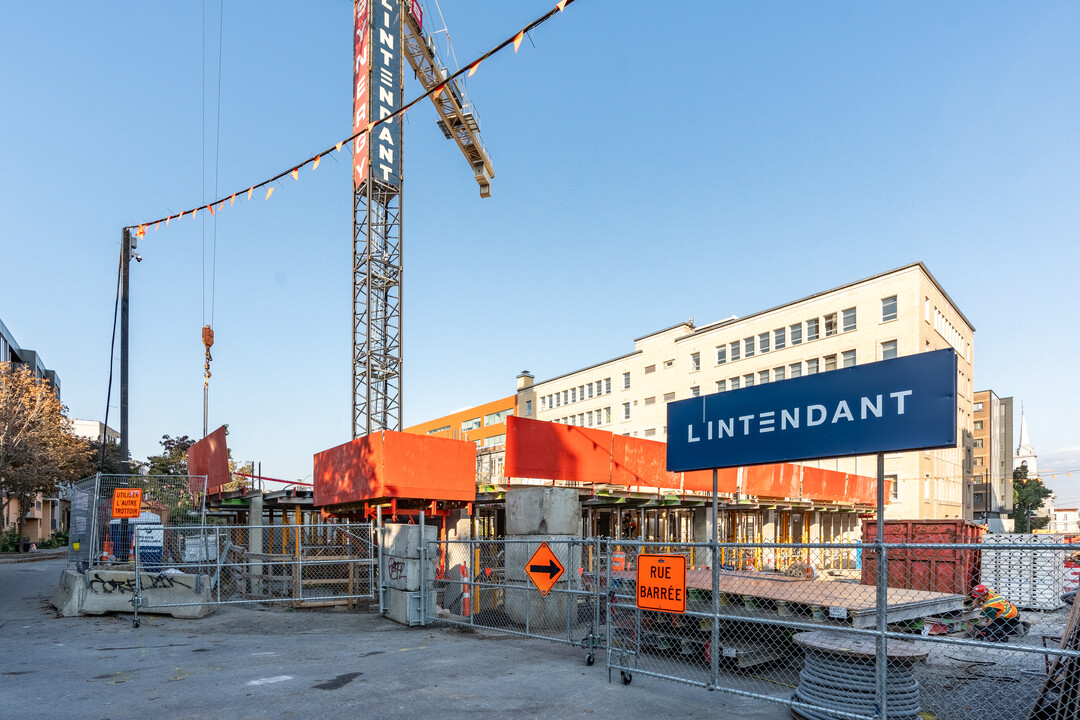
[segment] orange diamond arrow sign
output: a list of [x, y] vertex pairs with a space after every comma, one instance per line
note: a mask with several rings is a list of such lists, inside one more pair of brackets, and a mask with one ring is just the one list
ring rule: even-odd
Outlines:
[[564, 572], [564, 568], [546, 542], [542, 542], [526, 564], [525, 569], [528, 576], [542, 595], [546, 596]]

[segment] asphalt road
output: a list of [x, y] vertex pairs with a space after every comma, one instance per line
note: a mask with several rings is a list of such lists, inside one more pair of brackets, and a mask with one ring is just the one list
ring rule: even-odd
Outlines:
[[463, 719], [476, 717], [630, 719], [739, 717], [748, 720], [780, 720], [792, 717], [783, 707], [637, 675], [629, 687], [609, 678], [602, 659], [587, 668], [581, 648], [497, 634], [472, 632], [449, 627], [406, 628], [371, 613], [225, 607], [201, 620], [178, 620], [165, 616], [142, 615], [141, 627], [133, 628], [130, 615], [60, 618], [48, 603], [66, 561], [58, 560], [0, 565], [0, 691], [4, 716], [30, 720], [41, 718], [160, 719], [358, 717]]

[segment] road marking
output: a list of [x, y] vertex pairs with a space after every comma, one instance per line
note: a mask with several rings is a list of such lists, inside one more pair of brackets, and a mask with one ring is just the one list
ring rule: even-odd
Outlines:
[[293, 679], [292, 676], [282, 675], [284, 676], [278, 676], [249, 681], [246, 685], [250, 686], [257, 686], [269, 684], [286, 681]]

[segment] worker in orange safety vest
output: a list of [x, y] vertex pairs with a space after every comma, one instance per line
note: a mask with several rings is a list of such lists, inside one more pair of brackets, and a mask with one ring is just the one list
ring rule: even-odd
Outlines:
[[980, 638], [986, 640], [1007, 642], [1010, 635], [1018, 634], [1022, 635], [1025, 631], [1018, 610], [1012, 603], [983, 584], [979, 584], [973, 590], [972, 594], [975, 601], [981, 603], [982, 613], [981, 620], [984, 624], [976, 630]]

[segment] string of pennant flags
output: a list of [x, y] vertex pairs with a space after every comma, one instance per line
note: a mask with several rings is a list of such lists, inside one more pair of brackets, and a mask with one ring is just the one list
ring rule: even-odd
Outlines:
[[525, 35], [563, 10], [577, 0], [560, 0], [553, 8], [528, 24], [516, 33], [450, 75], [441, 83], [414, 98], [386, 117], [369, 123], [366, 127], [341, 140], [332, 146], [294, 165], [289, 169], [241, 190], [225, 195], [207, 203], [160, 218], [124, 227], [126, 231], [134, 230], [137, 237], [143, 237], [149, 229], [156, 230], [163, 225], [168, 226], [172, 220], [180, 220], [186, 217], [195, 218], [199, 211], [206, 211], [215, 217], [226, 205], [233, 206], [237, 198], [251, 200], [256, 192], [266, 188], [264, 199], [269, 201], [276, 188], [276, 182], [288, 176], [299, 181], [300, 171], [310, 165], [312, 172], [318, 168], [322, 159], [334, 152], [340, 152], [358, 138], [369, 134], [380, 124], [391, 122], [405, 114], [410, 108], [429, 97], [437, 100], [451, 82], [463, 75], [471, 78], [483, 62], [511, 45], [517, 54]]

